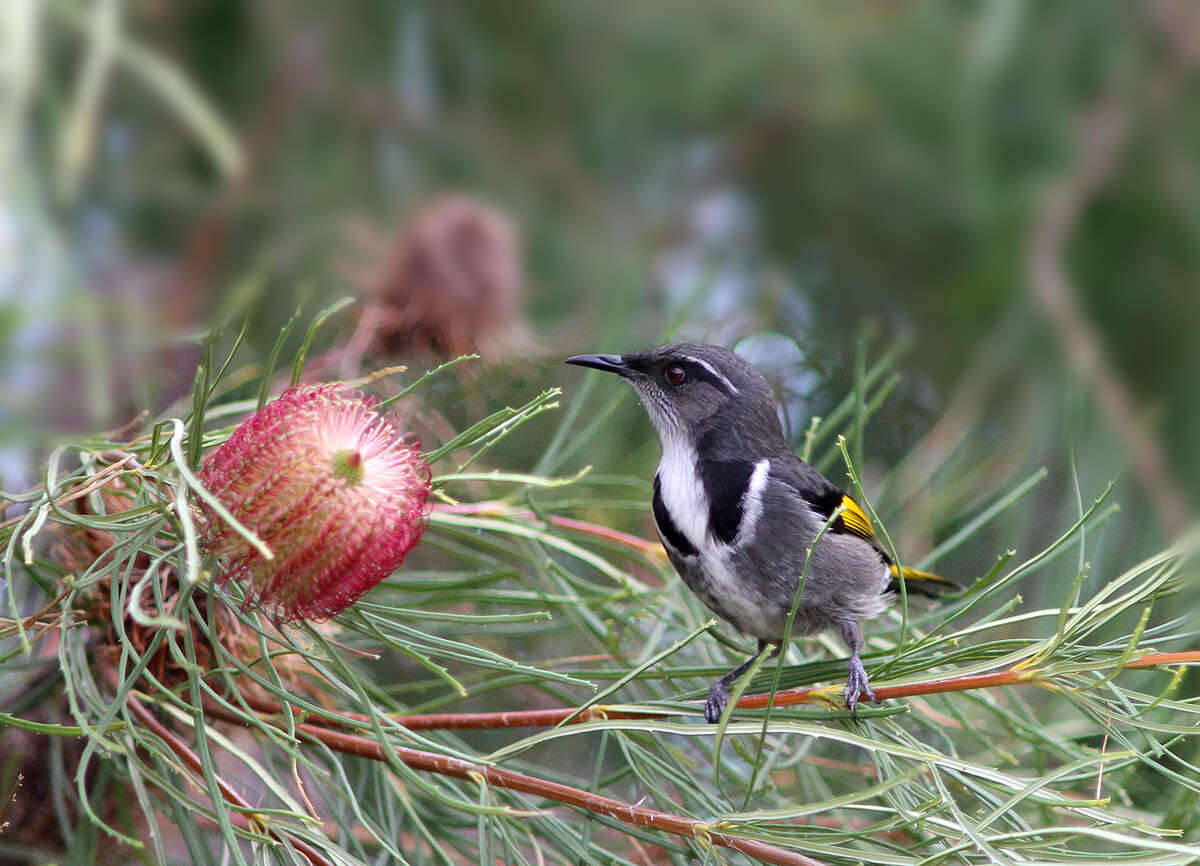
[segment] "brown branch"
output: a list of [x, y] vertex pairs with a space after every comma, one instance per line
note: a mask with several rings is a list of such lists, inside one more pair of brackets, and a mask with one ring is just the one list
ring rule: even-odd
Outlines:
[[485, 502], [481, 503], [453, 505], [435, 505], [434, 510], [454, 514], [491, 516], [540, 520], [546, 519], [553, 525], [612, 541], [634, 549], [655, 560], [666, 560], [666, 554], [660, 543], [652, 541], [590, 522], [554, 515], [543, 518], [531, 511], [512, 507], [500, 502]]
[[[1076, 162], [1046, 198], [1030, 230], [1027, 266], [1033, 294], [1061, 343], [1070, 364], [1094, 395], [1095, 400], [1130, 454], [1134, 474], [1157, 511], [1161, 525], [1168, 535], [1179, 535], [1189, 523], [1189, 505], [1168, 466], [1162, 446], [1145, 422], [1130, 388], [1109, 362], [1100, 338], [1082, 308], [1065, 263], [1070, 242], [1080, 218], [1093, 196], [1109, 182], [1128, 134], [1130, 110], [1126, 95], [1110, 93], [1101, 98], [1082, 118], [1078, 128]], [[1174, 52], [1169, 51], [1149, 88], [1162, 106], [1176, 86], [1183, 69], [1194, 67], [1198, 60], [1173, 43]], [[1180, 3], [1160, 2], [1143, 8], [1169, 16]]]
[[[392, 722], [409, 730], [476, 729], [532, 727], [550, 727], [562, 723], [570, 716], [570, 724], [609, 719], [651, 719], [667, 717], [672, 714], [652, 710], [642, 711], [618, 711], [605, 706], [597, 705], [581, 711], [570, 707], [514, 711], [471, 713], [446, 713], [391, 717]], [[359, 729], [372, 725], [371, 717], [361, 713], [342, 712], [317, 718], [307, 714], [302, 708], [292, 705], [293, 713], [323, 726]], [[280, 703], [253, 695], [244, 695], [245, 703], [256, 711], [268, 715], [279, 715], [284, 711]], [[218, 704], [205, 702], [205, 711], [218, 710]]]
[[[740, 851], [763, 862], [783, 866], [825, 866], [821, 861], [759, 841], [736, 837], [715, 831], [710, 823], [632, 804], [569, 786], [514, 771], [401, 746], [386, 747], [371, 739], [307, 722], [300, 722], [294, 727], [297, 732], [336, 751], [379, 761], [388, 761], [388, 748], [396, 758], [411, 768], [467, 780], [483, 779], [493, 786], [536, 796], [612, 818], [631, 825], [649, 828]], [[205, 712], [229, 722], [245, 724], [237, 715], [219, 706], [206, 704]]]
[[[253, 814], [253, 806], [219, 775], [215, 780], [222, 796], [230, 805], [250, 813], [231, 812], [229, 816], [233, 823], [250, 832], [264, 832], [277, 841], [292, 847], [306, 858], [312, 866], [333, 866], [332, 862], [315, 848], [283, 831], [271, 828], [263, 818]], [[161, 739], [193, 773], [203, 774], [203, 765], [199, 758], [186, 743], [159, 722], [149, 710], [131, 693], [126, 702], [133, 713], [144, 725]]]
[[[763, 843], [713, 831], [707, 822], [629, 804], [612, 798], [513, 771], [400, 746], [390, 746], [395, 757], [413, 769], [470, 780], [482, 778], [494, 786], [541, 797], [633, 824], [738, 850], [765, 862], [790, 866], [821, 866], [820, 861]], [[450, 713], [392, 718], [395, 723], [410, 729], [436, 729], [547, 727], [566, 721], [571, 724], [604, 719], [654, 719], [672, 715], [661, 711], [627, 711], [595, 706], [580, 712], [575, 708], [489, 713]], [[1000, 671], [951, 677], [924, 683], [876, 687], [875, 692], [880, 700], [956, 691], [1051, 682], [1036, 668], [1013, 667]], [[341, 713], [333, 718], [297, 722], [294, 730], [336, 751], [380, 761], [387, 760], [387, 748], [374, 740], [338, 729], [338, 727], [366, 727], [372, 720], [363, 714]], [[1200, 650], [1168, 653], [1152, 653], [1122, 663], [1123, 670], [1172, 665], [1200, 664]], [[831, 687], [808, 687], [776, 692], [773, 705], [782, 706], [829, 701]], [[206, 714], [237, 724], [244, 724], [244, 719], [215, 702], [205, 702]], [[282, 707], [273, 701], [247, 696], [248, 706], [261, 713], [274, 715], [282, 712]], [[745, 709], [764, 708], [771, 699], [769, 693], [744, 696], [736, 706]]]
[[[675, 714], [656, 710], [620, 710], [601, 705], [596, 705], [583, 710], [567, 707], [546, 709], [475, 713], [446, 713], [391, 717], [391, 722], [411, 730], [549, 727], [564, 723], [572, 724], [609, 719], [661, 719]], [[949, 677], [928, 682], [876, 687], [874, 691], [881, 701], [922, 695], [1027, 684], [1046, 684], [1049, 680], [1036, 669], [1017, 667], [995, 672]], [[1151, 653], [1123, 663], [1122, 669], [1137, 669], [1161, 666], [1200, 664], [1200, 651], [1182, 651], [1170, 653]], [[774, 706], [779, 707], [832, 701], [833, 685], [782, 690], [775, 694]], [[361, 728], [372, 724], [369, 716], [349, 712], [311, 722], [323, 726]], [[258, 712], [271, 715], [283, 713], [282, 705], [270, 700], [247, 696], [247, 703]], [[737, 708], [754, 709], [765, 707], [770, 699], [770, 693], [744, 695], [737, 703]], [[216, 704], [206, 704], [204, 709], [216, 711]], [[304, 713], [299, 707], [293, 712]]]
[[1126, 669], [1136, 669], [1159, 666], [1196, 664], [1200, 664], [1200, 651], [1182, 651], [1173, 653], [1153, 653], [1128, 661], [1122, 666]]

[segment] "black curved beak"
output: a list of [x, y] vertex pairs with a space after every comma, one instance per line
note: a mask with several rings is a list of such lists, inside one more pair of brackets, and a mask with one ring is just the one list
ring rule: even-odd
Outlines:
[[617, 374], [623, 377], [628, 377], [631, 372], [630, 368], [625, 364], [622, 356], [616, 355], [594, 354], [576, 355], [566, 359], [563, 363], [574, 365], [588, 367]]

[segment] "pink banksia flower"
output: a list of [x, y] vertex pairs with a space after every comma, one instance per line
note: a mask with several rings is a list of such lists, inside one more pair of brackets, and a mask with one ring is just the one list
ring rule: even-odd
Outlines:
[[203, 536], [208, 550], [222, 562], [221, 580], [244, 579], [247, 601], [271, 612], [278, 620], [323, 619], [338, 613], [397, 568], [422, 535], [426, 523], [430, 473], [414, 436], [402, 434], [391, 418], [376, 411], [376, 400], [342, 384], [293, 387], [246, 421], [205, 461], [199, 479], [243, 526], [255, 533], [274, 555], [269, 560], [238, 531], [210, 509], [206, 509]]

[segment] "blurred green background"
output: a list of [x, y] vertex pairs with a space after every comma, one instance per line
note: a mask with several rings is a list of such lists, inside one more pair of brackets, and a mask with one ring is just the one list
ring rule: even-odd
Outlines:
[[[866, 484], [905, 557], [918, 558], [1001, 492], [1045, 465], [1046, 480], [942, 569], [974, 578], [1008, 547], [1031, 553], [1065, 530], [1113, 478], [1123, 510], [1089, 552], [1097, 582], [1159, 548], [1188, 522], [1200, 488], [1200, 339], [1200, 90], [1200, 6], [1186, 0], [1127, 2], [683, 2], [417, 2], [291, 3], [11, 0], [0, 7], [0, 487], [32, 484], [43, 450], [62, 431], [115, 428], [186, 396], [199, 352], [195, 340], [222, 305], [258, 286], [245, 352], [262, 359], [300, 302], [308, 316], [345, 294], [362, 303], [331, 318], [310, 377], [337, 378], [405, 362], [420, 370], [462, 350], [479, 350], [482, 362], [433, 393], [416, 425], [427, 439], [558, 382], [579, 429], [598, 416], [603, 434], [544, 450], [561, 418], [541, 418], [488, 455], [494, 466], [564, 473], [583, 466], [648, 479], [658, 456], [654, 436], [628, 394], [609, 410], [616, 391], [558, 363], [572, 352], [633, 349], [674, 335], [738, 346], [779, 384], [794, 439], [852, 389], [860, 343], [869, 364], [898, 344], [900, 380], [865, 432]], [[646, 519], [628, 527], [653, 537]]]

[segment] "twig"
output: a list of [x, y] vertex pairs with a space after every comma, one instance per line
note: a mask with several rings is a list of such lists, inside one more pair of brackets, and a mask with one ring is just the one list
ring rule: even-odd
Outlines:
[[[595, 705], [582, 711], [569, 707], [532, 710], [473, 713], [447, 713], [392, 717], [392, 722], [411, 730], [540, 727], [616, 719], [652, 719], [669, 717], [672, 713], [649, 709], [642, 711]], [[928, 682], [876, 687], [874, 691], [880, 700], [903, 698], [931, 694], [1029, 684], [1045, 684], [1050, 681], [1038, 669], [1015, 666], [1001, 671], [949, 677]], [[1161, 666], [1200, 664], [1200, 651], [1182, 651], [1170, 653], [1151, 653], [1124, 663], [1122, 669], [1137, 669]], [[828, 701], [833, 686], [785, 689], [775, 694], [774, 706], [788, 706]], [[335, 716], [309, 723], [327, 727], [362, 727], [372, 723], [368, 716], [355, 713], [339, 713]], [[273, 701], [247, 696], [247, 703], [258, 712], [273, 715], [283, 712], [282, 706]], [[743, 710], [766, 707], [770, 693], [744, 695], [735, 705]], [[205, 705], [206, 711], [215, 710], [217, 705]], [[298, 707], [293, 707], [293, 712], [304, 712]]]
[[[125, 701], [133, 713], [144, 725], [161, 739], [192, 772], [203, 773], [202, 762], [189, 746], [157, 720], [154, 716], [131, 692]], [[265, 832], [272, 838], [293, 848], [300, 853], [314, 866], [333, 866], [332, 861], [323, 856], [317, 849], [285, 832], [270, 827], [264, 819], [233, 811], [230, 815], [231, 820], [242, 829], [252, 832]], [[215, 781], [224, 799], [238, 809], [253, 813], [252, 805], [221, 777], [217, 776]]]
[[[1111, 93], [1101, 98], [1082, 118], [1077, 134], [1078, 147], [1074, 165], [1047, 197], [1031, 229], [1027, 267], [1034, 296], [1057, 335], [1072, 366], [1093, 394], [1100, 408], [1131, 455], [1135, 475], [1157, 511], [1165, 533], [1177, 536], [1188, 524], [1188, 503], [1170, 472], [1162, 448], [1143, 419], [1130, 389], [1106, 358], [1102, 342], [1082, 310], [1065, 264], [1066, 252], [1079, 219], [1092, 197], [1109, 181], [1125, 141], [1129, 125], [1130, 106], [1121, 94]], [[1178, 79], [1179, 67], [1196, 66], [1196, 58], [1187, 56], [1175, 45], [1175, 52], [1159, 68], [1155, 90], [1161, 104]], [[1158, 3], [1143, 8], [1169, 12], [1171, 4]]]
[[[483, 779], [493, 786], [533, 795], [616, 819], [631, 825], [649, 828], [740, 851], [761, 861], [779, 866], [825, 866], [821, 861], [759, 841], [741, 838], [714, 831], [707, 822], [631, 804], [580, 789], [514, 771], [401, 746], [384, 746], [374, 740], [307, 722], [295, 724], [296, 732], [321, 743], [333, 750], [378, 761], [386, 761], [388, 747], [397, 759], [413, 769], [469, 780]], [[205, 705], [206, 712], [230, 722], [245, 723], [238, 715], [216, 705]]]
[[479, 515], [540, 520], [545, 519], [553, 525], [605, 539], [634, 549], [655, 560], [662, 560], [667, 557], [660, 543], [652, 541], [590, 522], [554, 515], [544, 518], [529, 510], [511, 507], [499, 502], [484, 502], [483, 503], [452, 505], [435, 505], [433, 510], [462, 515]]
[[[446, 713], [391, 717], [391, 722], [411, 730], [517, 728], [522, 727], [550, 727], [564, 722], [569, 718], [569, 724], [608, 719], [647, 719], [662, 718], [670, 714], [652, 710], [643, 712], [615, 710], [601, 705], [595, 705], [583, 710], [569, 707], [513, 711], [470, 713]], [[370, 717], [360, 713], [340, 712], [330, 716], [323, 716], [314, 723], [330, 727], [361, 728], [371, 725]], [[283, 712], [282, 706], [277, 702], [251, 695], [244, 695], [247, 705], [258, 712], [275, 716]], [[216, 708], [216, 704], [205, 703], [205, 712]], [[293, 713], [303, 713], [302, 709], [293, 705]]]
[[[336, 751], [385, 762], [389, 747], [396, 758], [413, 769], [465, 779], [483, 779], [494, 786], [530, 794], [641, 826], [738, 850], [764, 862], [792, 866], [821, 866], [820, 861], [764, 843], [714, 832], [706, 822], [631, 804], [540, 778], [492, 766], [400, 746], [385, 746], [372, 739], [337, 729], [341, 726], [364, 726], [371, 720], [361, 714], [341, 713], [335, 718], [296, 722], [295, 731]], [[658, 711], [637, 712], [594, 706], [579, 713], [573, 708], [492, 713], [433, 714], [392, 719], [408, 729], [542, 727], [562, 723], [575, 724], [590, 720], [622, 718], [661, 718], [671, 714]], [[1000, 671], [951, 677], [924, 683], [875, 687], [879, 700], [947, 692], [1030, 684], [1046, 685], [1053, 680], [1036, 669], [1017, 666]], [[1200, 664], [1200, 650], [1168, 653], [1152, 653], [1122, 663], [1123, 670], [1169, 665]], [[810, 687], [777, 692], [773, 698], [775, 707], [829, 700], [830, 687]], [[206, 702], [205, 713], [239, 725], [246, 721], [220, 705]], [[768, 693], [741, 697], [736, 706], [745, 709], [763, 708], [771, 698]], [[248, 704], [256, 711], [273, 715], [282, 711], [279, 705], [269, 700], [251, 699]]]

